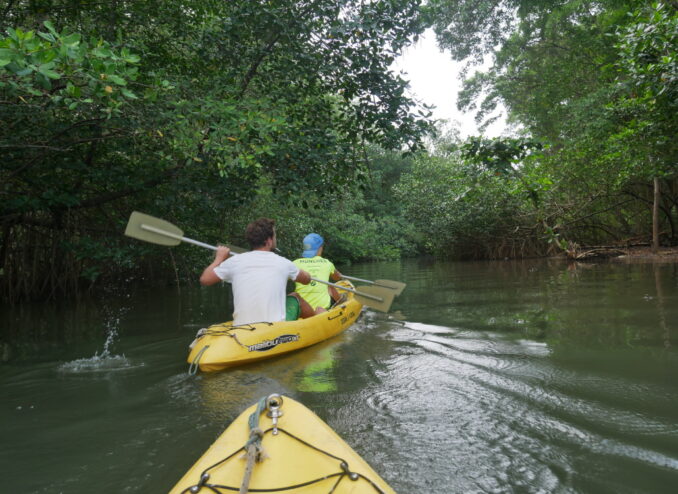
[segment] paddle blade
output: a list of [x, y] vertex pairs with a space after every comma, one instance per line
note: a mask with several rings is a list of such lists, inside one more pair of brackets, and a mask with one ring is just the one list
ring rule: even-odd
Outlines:
[[406, 284], [398, 281], [390, 280], [385, 280], [375, 280], [375, 286], [379, 286], [381, 287], [388, 288], [394, 291], [394, 295], [397, 296], [401, 294], [405, 288]]
[[[135, 211], [130, 216], [124, 235], [148, 242], [160, 245], [173, 246], [180, 244], [183, 236], [183, 231], [174, 225], [164, 220], [157, 218]], [[147, 229], [146, 228], [152, 229], [152, 231]]]
[[[385, 312], [389, 311], [396, 293], [392, 289], [371, 285], [369, 286], [364, 286], [356, 287], [355, 298], [362, 304], [378, 311]], [[366, 294], [382, 299], [379, 301], [369, 297], [362, 296], [361, 294]]]
[[236, 246], [228, 244], [227, 246], [231, 251], [232, 253], [236, 254], [240, 254], [248, 252], [248, 250], [241, 247]]

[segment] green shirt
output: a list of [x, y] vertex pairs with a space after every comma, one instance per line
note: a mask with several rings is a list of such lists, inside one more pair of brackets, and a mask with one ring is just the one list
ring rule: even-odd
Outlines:
[[[308, 285], [297, 283], [295, 285], [295, 290], [314, 310], [318, 307], [328, 308], [332, 304], [327, 285], [313, 281], [311, 281]], [[311, 258], [300, 258], [293, 261], [296, 266], [310, 273], [311, 277], [326, 281], [329, 281], [330, 275], [337, 270], [331, 261], [319, 256]]]

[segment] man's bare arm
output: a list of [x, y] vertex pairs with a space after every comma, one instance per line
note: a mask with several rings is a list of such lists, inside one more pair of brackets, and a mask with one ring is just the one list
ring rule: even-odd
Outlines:
[[309, 284], [311, 281], [311, 276], [307, 271], [299, 269], [299, 274], [298, 274], [294, 281], [305, 285]]
[[213, 269], [218, 266], [225, 260], [229, 257], [230, 251], [228, 247], [222, 246], [218, 246], [215, 255], [214, 261], [208, 266], [205, 269], [200, 277], [200, 282], [202, 286], [210, 286], [222, 281], [216, 274]]

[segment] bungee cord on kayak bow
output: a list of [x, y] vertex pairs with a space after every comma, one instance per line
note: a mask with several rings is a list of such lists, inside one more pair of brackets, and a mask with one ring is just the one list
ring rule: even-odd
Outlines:
[[[239, 345], [244, 348], [248, 347], [241, 342], [240, 342], [236, 334], [233, 330], [238, 329], [249, 331], [254, 331], [258, 328], [251, 324], [235, 326], [230, 324], [223, 323], [200, 329], [197, 333], [194, 342], [188, 347], [191, 348], [202, 336], [226, 336], [230, 337]], [[204, 353], [210, 346], [206, 345], [199, 350], [199, 351], [189, 364], [188, 374], [192, 376], [196, 374], [199, 369], [199, 362]], [[263, 324], [272, 325], [272, 323], [266, 322], [256, 324]], [[222, 329], [214, 329], [216, 328], [224, 328]]]
[[197, 355], [194, 358], [189, 366], [188, 373], [188, 375], [192, 376], [196, 374], [199, 368], [199, 363], [200, 359], [205, 351], [209, 348], [209, 345], [205, 345], [205, 346], [201, 348]]

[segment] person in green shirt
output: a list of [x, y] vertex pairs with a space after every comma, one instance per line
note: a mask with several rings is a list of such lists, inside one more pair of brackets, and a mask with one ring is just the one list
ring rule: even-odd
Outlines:
[[[311, 277], [326, 281], [337, 281], [342, 278], [341, 274], [329, 260], [322, 257], [324, 239], [319, 234], [311, 233], [304, 237], [302, 257], [292, 261], [298, 267], [310, 273]], [[307, 286], [300, 283], [295, 283], [295, 291], [291, 295], [298, 299], [300, 306], [301, 318], [306, 318], [327, 311], [340, 296], [335, 288], [312, 280]]]

